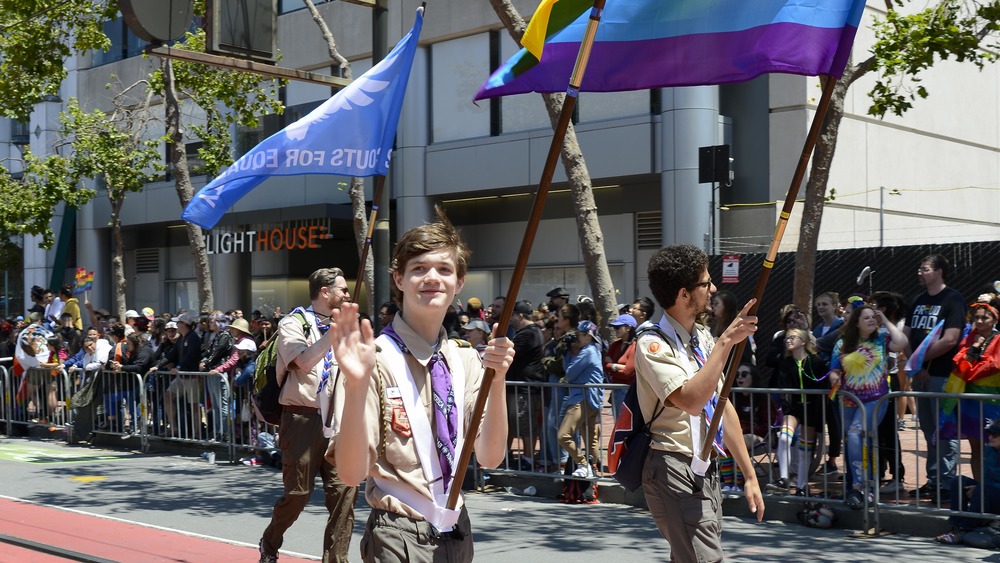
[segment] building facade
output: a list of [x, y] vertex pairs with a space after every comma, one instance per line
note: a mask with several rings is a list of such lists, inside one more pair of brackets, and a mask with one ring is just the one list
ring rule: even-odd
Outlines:
[[[820, 95], [818, 78], [767, 74], [742, 84], [603, 94], [581, 93], [574, 124], [592, 180], [612, 278], [621, 303], [646, 294], [645, 262], [661, 245], [687, 241], [715, 254], [759, 252], [767, 247]], [[518, 49], [487, 2], [442, 0], [429, 5], [403, 108], [389, 180], [393, 235], [430, 218], [434, 203], [441, 202], [474, 249], [469, 277], [461, 298], [476, 296], [488, 302], [506, 291], [552, 132], [541, 96], [529, 94], [472, 104], [472, 96], [494, 67]], [[829, 183], [837, 195], [828, 203], [820, 238], [820, 249], [993, 239], [1000, 235], [1000, 118], [1000, 75], [994, 65], [979, 71], [970, 64], [942, 63], [927, 73], [924, 84], [932, 94], [903, 117], [880, 120], [867, 115], [871, 77], [862, 78], [850, 90]], [[345, 177], [306, 176], [269, 179], [237, 204], [207, 236], [218, 308], [287, 309], [307, 300], [305, 277], [317, 267], [337, 265], [353, 276], [357, 263]], [[172, 310], [198, 307], [193, 268], [173, 183], [168, 176], [126, 199], [124, 214], [128, 306]], [[105, 107], [108, 77], [116, 75], [125, 83], [148, 72], [158, 61], [136, 57], [142, 46], [119, 22], [112, 24], [114, 51], [75, 58], [61, 99], [40, 104], [29, 124], [0, 123], [0, 156], [18, 156], [18, 142], [45, 153], [55, 140], [59, 111], [73, 95], [87, 108]], [[590, 294], [564, 171], [559, 166], [519, 296], [537, 302], [555, 285], [575, 294]], [[91, 302], [109, 307], [111, 243], [108, 202], [101, 196], [75, 214], [75, 253], [65, 265], [69, 281], [76, 266], [98, 271]], [[300, 1], [279, 1], [278, 40], [283, 66], [329, 74], [333, 68], [321, 33]], [[369, 9], [342, 1], [318, 4], [356, 77], [372, 65], [372, 15]], [[287, 115], [265, 119], [257, 131], [233, 131], [240, 153], [330, 97], [329, 87], [293, 82], [281, 91]], [[729, 186], [698, 184], [698, 148], [729, 143], [735, 176]], [[39, 249], [34, 237], [25, 237], [24, 287], [50, 284], [56, 252]], [[412, 26], [416, 0], [389, 0], [389, 44], [394, 44]], [[854, 47], [857, 61], [874, 40], [867, 24], [884, 8], [871, 2]], [[794, 212], [781, 250], [795, 250], [799, 218]], [[538, 0], [512, 2], [527, 17]], [[187, 119], [199, 120], [199, 109], [185, 105]], [[210, 179], [198, 177], [196, 189]]]

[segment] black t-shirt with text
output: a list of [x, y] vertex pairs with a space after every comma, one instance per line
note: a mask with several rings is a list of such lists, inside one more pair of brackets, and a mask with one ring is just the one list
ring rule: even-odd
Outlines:
[[[945, 322], [942, 331], [951, 328], [963, 329], [965, 324], [965, 316], [966, 308], [963, 296], [957, 290], [947, 287], [933, 297], [925, 291], [914, 299], [906, 318], [906, 326], [910, 328], [910, 346], [914, 351], [940, 320]], [[952, 360], [958, 349], [958, 342], [953, 349], [930, 361], [928, 369], [931, 376], [940, 377], [947, 377], [953, 369]]]

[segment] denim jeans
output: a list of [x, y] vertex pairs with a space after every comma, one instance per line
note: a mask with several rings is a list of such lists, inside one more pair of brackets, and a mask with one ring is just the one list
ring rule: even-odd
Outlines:
[[[558, 440], [558, 429], [563, 417], [563, 405], [566, 394], [566, 388], [551, 387], [547, 389], [550, 394], [550, 400], [545, 413], [545, 459], [548, 464], [565, 463], [568, 459], [568, 453], [560, 447]], [[549, 383], [559, 383], [559, 376], [549, 375]]]
[[628, 390], [615, 388], [611, 390], [611, 396], [612, 412], [615, 420], [617, 420], [619, 413], [620, 413]]
[[[932, 485], [948, 486], [954, 478], [958, 455], [958, 440], [938, 440], [937, 431], [939, 427], [939, 421], [938, 417], [940, 409], [939, 399], [919, 397], [916, 402], [920, 429], [926, 441], [927, 447], [926, 468], [927, 482]], [[942, 392], [947, 378], [943, 377], [930, 377], [928, 383], [920, 388], [915, 384], [914, 391]]]
[[[887, 402], [874, 400], [863, 404], [864, 408], [858, 407], [844, 407], [844, 423], [847, 433], [847, 463], [851, 472], [853, 489], [863, 489], [866, 482], [871, 482], [877, 485], [874, 479], [871, 463], [871, 449], [877, 442], [876, 437], [878, 426], [887, 411]], [[863, 423], [866, 436], [862, 439]]]

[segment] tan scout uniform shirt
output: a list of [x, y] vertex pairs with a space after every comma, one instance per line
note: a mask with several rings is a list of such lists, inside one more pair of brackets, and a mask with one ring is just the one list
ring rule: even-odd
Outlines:
[[[667, 397], [685, 383], [689, 377], [683, 362], [688, 362], [692, 376], [699, 368], [689, 344], [691, 336], [678, 322], [665, 313], [659, 324], [667, 322], [674, 328], [684, 346], [684, 353], [679, 355], [674, 341], [666, 342], [655, 332], [644, 333], [637, 341], [635, 360], [638, 398], [644, 419], [650, 421], [661, 403], [668, 405], [651, 425], [651, 449], [674, 452], [693, 456], [691, 425], [691, 415], [666, 401]], [[695, 328], [701, 348], [707, 358], [714, 346], [714, 339], [708, 329], [696, 323]], [[702, 413], [702, 436], [707, 431], [708, 423]], [[721, 390], [723, 379], [720, 371], [717, 391]]]
[[[310, 346], [322, 337], [316, 325], [316, 317], [311, 308], [306, 309], [305, 318], [309, 325], [309, 334], [303, 334], [303, 323], [298, 315], [289, 314], [278, 322], [277, 359], [276, 365], [279, 385], [286, 376], [292, 378], [283, 386], [279, 400], [280, 404], [319, 408], [317, 393], [323, 370], [323, 358], [308, 370], [295, 370], [287, 371], [287, 366]], [[336, 377], [336, 359], [330, 377]], [[332, 391], [333, 384], [326, 387], [327, 398]]]
[[[382, 413], [386, 435], [383, 449], [382, 429], [376, 422], [380, 415], [378, 375], [373, 375], [367, 396], [366, 418], [369, 422], [369, 445], [368, 458], [369, 474], [366, 484], [366, 500], [370, 506], [417, 520], [425, 520], [424, 516], [413, 508], [379, 488], [373, 477], [406, 487], [431, 500], [430, 485], [424, 475], [405, 412], [401, 412], [402, 401], [392, 397], [406, 374], [395, 374], [388, 371], [381, 351], [376, 353], [376, 369], [382, 374], [385, 397], [385, 407]], [[397, 315], [391, 325], [412, 353], [404, 355], [422, 401], [424, 409], [434, 430], [430, 373], [426, 366], [435, 350], [421, 338]], [[452, 372], [457, 371], [451, 366], [462, 365], [466, 379], [464, 393], [464, 431], [468, 430], [484, 371], [478, 352], [473, 348], [462, 348], [448, 338], [443, 328], [439, 336], [439, 345]], [[336, 399], [334, 435], [338, 434], [342, 425], [348, 425], [357, 422], [340, 420], [343, 409], [343, 381], [339, 381]], [[465, 500], [460, 496], [455, 510], [461, 510]], [[456, 448], [455, 457], [459, 456], [460, 448]], [[438, 452], [431, 443], [435, 457]], [[421, 438], [433, 440], [433, 435]], [[454, 481], [450, 486], [462, 486]]]

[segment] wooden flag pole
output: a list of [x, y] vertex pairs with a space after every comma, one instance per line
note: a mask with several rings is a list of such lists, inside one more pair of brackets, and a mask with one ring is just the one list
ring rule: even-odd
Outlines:
[[359, 290], [363, 284], [365, 268], [367, 259], [371, 245], [375, 222], [379, 209], [379, 205], [383, 192], [386, 178], [383, 174], [376, 177], [375, 188], [366, 237], [361, 250], [359, 268], [354, 289], [351, 295], [355, 301], [359, 299]]
[[[791, 212], [810, 159], [813, 152], [826, 115], [828, 111], [837, 79], [832, 77], [827, 77], [822, 94], [781, 211], [770, 246], [763, 264], [762, 270], [754, 292], [755, 303], [747, 314], [755, 315], [759, 307]], [[708, 460], [713, 446], [713, 439], [721, 423], [721, 419], [732, 387], [734, 383], [739, 361], [730, 361], [723, 386], [718, 399], [718, 405], [713, 414], [700, 455], [701, 460]], [[746, 338], [735, 347], [732, 357], [741, 359], [746, 345]]]
[[[599, 23], [603, 12], [605, 0], [595, 0], [570, 79], [566, 97], [556, 126], [526, 229], [509, 285], [501, 315], [497, 323], [496, 334], [502, 336], [506, 334], [534, 240], [566, 134], [574, 109]], [[470, 461], [475, 438], [478, 434], [490, 387], [495, 375], [494, 369], [486, 369], [460, 455], [457, 461], [446, 507], [455, 510], [466, 470]]]

